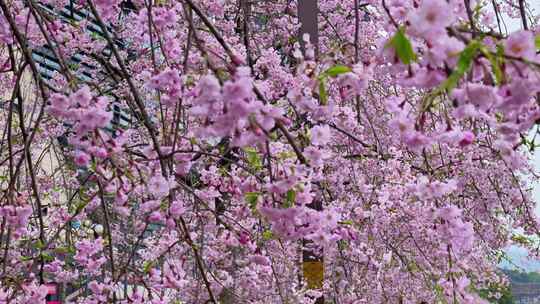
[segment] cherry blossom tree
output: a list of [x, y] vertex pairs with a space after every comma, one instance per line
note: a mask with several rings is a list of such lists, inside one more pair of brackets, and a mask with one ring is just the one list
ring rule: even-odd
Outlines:
[[[540, 117], [540, 35], [537, 16], [525, 0], [318, 0], [318, 28], [316, 40], [300, 34], [299, 1], [197, 0], [0, 0], [0, 87], [2, 105], [0, 128], [0, 303], [44, 303], [51, 282], [63, 287], [74, 303], [487, 303], [500, 297], [508, 282], [496, 269], [507, 246], [518, 243], [538, 255], [535, 239], [540, 227], [529, 183], [536, 176], [527, 160], [535, 149]], [[523, 30], [507, 32], [506, 22], [519, 22]]]

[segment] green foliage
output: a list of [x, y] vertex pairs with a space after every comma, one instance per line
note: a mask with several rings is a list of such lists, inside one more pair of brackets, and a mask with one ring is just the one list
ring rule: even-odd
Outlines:
[[[486, 288], [482, 289], [478, 289], [474, 288], [473, 289], [480, 297], [485, 299], [489, 301], [489, 303], [506, 304], [511, 304], [515, 303], [512, 295], [510, 286], [505, 286], [498, 284], [491, 284]], [[498, 299], [491, 296], [497, 293], [502, 295]]]
[[293, 189], [289, 189], [286, 194], [285, 207], [287, 208], [291, 207], [295, 204], [296, 198], [296, 193]]
[[260, 197], [260, 193], [258, 192], [246, 192], [244, 196], [246, 201], [252, 210], [255, 210], [257, 206], [259, 195]]
[[87, 201], [82, 200], [78, 200], [74, 205], [75, 207], [74, 214], [77, 214], [81, 212], [86, 206], [89, 202]]
[[503, 57], [500, 51], [503, 51], [501, 47], [497, 46], [497, 53], [495, 57], [486, 47], [482, 46], [480, 50], [485, 57], [490, 61], [493, 74], [494, 74], [496, 83], [498, 85], [502, 84], [504, 81], [504, 74], [501, 67], [503, 63]]
[[511, 282], [518, 283], [540, 283], [540, 273], [536, 272], [530, 272], [528, 273], [516, 270], [504, 269], [501, 271], [508, 277]]
[[326, 70], [323, 74], [323, 75], [331, 77], [336, 77], [342, 74], [348, 73], [352, 71], [352, 69], [346, 66], [340, 65], [336, 65]]
[[482, 45], [478, 40], [472, 40], [466, 48], [460, 53], [457, 64], [455, 69], [446, 81], [442, 84], [442, 88], [449, 91], [456, 87], [459, 81], [470, 69], [473, 61], [478, 51], [481, 49]]
[[46, 245], [40, 240], [37, 240], [35, 244], [35, 248], [39, 250], [41, 250], [45, 249]]
[[29, 261], [33, 259], [31, 256], [20, 256], [20, 261], [25, 262]]
[[255, 148], [247, 147], [249, 148], [244, 148], [244, 152], [245, 151], [247, 156], [247, 160], [250, 166], [255, 172], [260, 171], [263, 167], [262, 159], [260, 158], [259, 154]]
[[326, 88], [326, 83], [325, 85], [326, 80], [325, 79], [327, 78], [321, 78], [323, 79], [319, 79], [319, 98], [321, 105], [326, 105], [328, 100], [328, 98]]
[[43, 261], [47, 262], [51, 262], [55, 259], [49, 252], [43, 251], [44, 252], [40, 252], [42, 253], [40, 254], [43, 260]]
[[79, 64], [75, 63], [69, 63], [68, 66], [69, 69], [76, 71], [79, 69]]
[[262, 235], [263, 239], [267, 241], [273, 239], [274, 237], [273, 232], [269, 230], [265, 230]]
[[143, 264], [143, 272], [145, 273], [149, 273], [150, 271], [154, 266], [154, 262], [152, 261], [145, 261]]
[[[490, 288], [488, 289], [480, 290], [478, 293], [479, 296], [483, 298], [488, 300], [490, 303], [505, 304], [514, 304], [515, 302], [511, 292], [510, 288], [504, 288], [503, 290]], [[494, 292], [498, 292], [502, 294], [502, 296], [498, 299], [492, 298], [488, 296], [491, 293], [496, 293]]]
[[328, 96], [326, 88], [326, 82], [329, 76], [330, 77], [334, 78], [342, 74], [348, 73], [352, 71], [352, 68], [342, 65], [336, 65], [329, 68], [318, 76], [318, 80], [319, 86], [318, 85], [319, 93], [319, 100], [321, 105], [326, 105], [328, 100]]
[[326, 82], [329, 76], [330, 77], [334, 78], [342, 74], [344, 74], [352, 71], [353, 70], [349, 67], [341, 65], [336, 65], [332, 67], [331, 67], [322, 73], [318, 76], [319, 90], [319, 100], [321, 105], [326, 105], [328, 100], [328, 96], [326, 88]]
[[75, 247], [71, 246], [60, 246], [55, 248], [54, 247], [54, 252], [58, 254], [65, 255], [70, 254], [74, 255], [76, 252], [76, 251]]
[[404, 64], [408, 65], [415, 61], [416, 61], [417, 57], [414, 51], [410, 40], [406, 37], [404, 28], [400, 27], [392, 39], [387, 43], [386, 47], [392, 47], [400, 61]]
[[531, 238], [524, 235], [518, 234], [514, 234], [511, 238], [515, 243], [524, 245], [528, 245], [534, 242]]

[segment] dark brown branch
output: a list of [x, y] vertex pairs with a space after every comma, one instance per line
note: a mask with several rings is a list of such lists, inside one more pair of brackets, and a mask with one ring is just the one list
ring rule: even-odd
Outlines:
[[519, 6], [520, 14], [522, 22], [523, 28], [525, 30], [529, 30], [527, 19], [527, 17], [525, 7], [525, 0], [519, 0]]

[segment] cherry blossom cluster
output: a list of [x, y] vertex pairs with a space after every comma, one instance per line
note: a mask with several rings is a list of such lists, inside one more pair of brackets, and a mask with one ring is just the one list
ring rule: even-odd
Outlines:
[[[48, 284], [57, 284], [74, 293], [75, 303], [322, 303], [405, 303], [489, 303], [501, 295], [509, 284], [497, 268], [507, 246], [515, 244], [529, 248], [533, 259], [539, 227], [529, 182], [537, 177], [528, 159], [538, 146], [540, 68], [538, 16], [527, 1], [389, 0], [348, 1], [318, 0], [318, 36], [301, 33], [300, 1], [166, 0], [74, 0], [22, 1], [0, 0], [0, 272], [0, 303], [44, 303]], [[503, 21], [520, 24], [522, 29], [508, 33]]]

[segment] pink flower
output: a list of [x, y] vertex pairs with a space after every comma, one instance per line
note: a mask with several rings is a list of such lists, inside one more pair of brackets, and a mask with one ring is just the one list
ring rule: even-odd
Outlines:
[[95, 146], [88, 148], [88, 152], [97, 157], [103, 159], [107, 158], [108, 154], [107, 150], [104, 148], [96, 146]]
[[73, 257], [78, 263], [83, 264], [87, 263], [90, 258], [101, 251], [103, 248], [102, 239], [97, 239], [93, 241], [91, 240], [82, 240], [76, 244], [77, 254]]
[[330, 141], [331, 137], [330, 129], [328, 125], [323, 125], [325, 126], [316, 126], [311, 129], [311, 140], [312, 144], [317, 145], [324, 145], [328, 143]]
[[66, 96], [62, 94], [55, 93], [51, 95], [51, 96], [49, 99], [50, 102], [53, 107], [67, 110], [67, 108], [71, 105], [70, 101]]
[[251, 95], [252, 87], [250, 79], [241, 79], [237, 81], [225, 83], [223, 87], [223, 98], [226, 100], [241, 100], [248, 99]]
[[454, 21], [455, 17], [452, 13], [453, 9], [447, 1], [443, 0], [424, 0], [418, 9], [412, 11], [409, 17], [410, 28], [413, 33], [428, 40], [436, 40], [445, 36], [445, 28], [451, 24]]
[[458, 89], [452, 92], [454, 97], [461, 102], [469, 102], [471, 103], [483, 111], [489, 110], [493, 105], [497, 105], [501, 100], [501, 96], [497, 94], [496, 89], [492, 87], [479, 84], [472, 83], [467, 85], [464, 89]]
[[104, 257], [100, 257], [102, 258], [94, 259], [92, 258], [88, 260], [85, 264], [85, 270], [86, 270], [90, 273], [97, 273], [100, 269], [101, 266], [106, 262], [106, 258]]
[[140, 205], [140, 211], [144, 213], [152, 211], [160, 207], [160, 201], [156, 200], [150, 200], [152, 201], [148, 201]]
[[438, 137], [441, 142], [443, 142], [454, 145], [458, 145], [463, 148], [464, 147], [469, 145], [473, 143], [475, 136], [471, 131], [451, 130], [450, 131], [443, 133]]
[[76, 92], [70, 95], [70, 99], [71, 99], [73, 104], [77, 104], [84, 107], [89, 106], [92, 96], [91, 92], [88, 86], [84, 86], [81, 88]]
[[182, 202], [177, 201], [173, 201], [170, 206], [169, 210], [171, 215], [176, 218], [184, 214], [186, 210]]
[[459, 141], [459, 145], [460, 147], [464, 147], [473, 143], [475, 136], [471, 131], [465, 131], [461, 133], [461, 140]]
[[12, 44], [13, 42], [13, 36], [12, 36], [10, 27], [8, 22], [3, 15], [0, 15], [0, 41], [6, 44]]
[[249, 243], [250, 239], [249, 234], [243, 231], [242, 230], [239, 234], [238, 240], [240, 244], [245, 245], [247, 245]]
[[352, 72], [341, 75], [339, 78], [340, 85], [345, 89], [344, 93], [345, 97], [349, 97], [354, 95], [361, 94], [363, 90], [367, 88], [369, 80], [371, 76], [371, 69], [359, 63], [354, 66]]
[[44, 270], [47, 272], [54, 273], [56, 273], [61, 270], [64, 264], [64, 263], [58, 260], [54, 260], [53, 262], [49, 263], [44, 266]]
[[395, 118], [391, 119], [389, 123], [389, 127], [394, 130], [399, 132], [400, 134], [404, 134], [410, 132], [414, 130], [414, 121], [410, 118], [407, 117], [405, 113], [399, 112], [397, 116]]
[[423, 67], [419, 67], [415, 72], [413, 77], [401, 79], [399, 83], [406, 87], [429, 88], [433, 87], [438, 85], [446, 79], [446, 74], [440, 70], [436, 69], [430, 69]]
[[118, 204], [123, 204], [127, 201], [128, 197], [123, 191], [118, 191], [116, 194], [115, 198], [115, 202]]
[[470, 281], [466, 276], [462, 276], [458, 281], [457, 283], [457, 287], [459, 291], [463, 293], [466, 292], [465, 288], [470, 285]]
[[[57, 117], [58, 118], [70, 118], [69, 115], [69, 110], [71, 103], [69, 99], [65, 96], [61, 94], [55, 93], [54, 92], [49, 99], [50, 104], [51, 105], [47, 107], [47, 112], [53, 116]], [[72, 119], [75, 117], [71, 117]]]
[[529, 31], [522, 30], [517, 32], [512, 33], [505, 41], [505, 52], [509, 55], [526, 59], [530, 60], [534, 59], [536, 55], [535, 40], [533, 33]]
[[265, 105], [261, 107], [261, 115], [259, 116], [257, 120], [263, 129], [268, 130], [272, 129], [274, 127], [276, 119], [277, 120], [283, 118], [283, 110], [280, 108], [270, 105]]
[[257, 254], [250, 256], [250, 261], [255, 264], [266, 266], [270, 265], [270, 262], [268, 258], [262, 255]]
[[173, 70], [167, 69], [159, 74], [151, 78], [147, 85], [149, 88], [163, 90], [169, 90], [180, 85], [181, 79], [178, 70]]
[[190, 170], [192, 165], [191, 158], [192, 156], [189, 154], [176, 154], [174, 155], [175, 165], [175, 173], [180, 175], [183, 176], [189, 173]]
[[46, 297], [48, 293], [48, 287], [45, 285], [37, 285], [33, 283], [27, 285], [23, 285], [23, 289], [26, 299], [27, 300], [23, 302], [25, 303], [44, 303]]
[[89, 131], [98, 128], [102, 128], [107, 126], [112, 119], [112, 113], [101, 109], [89, 108], [83, 112], [80, 118], [80, 123], [83, 128], [84, 129]]
[[419, 151], [423, 148], [430, 144], [431, 140], [430, 138], [423, 134], [419, 132], [415, 131], [411, 131], [403, 134], [403, 139], [406, 145], [410, 148], [415, 151]]
[[164, 196], [168, 195], [169, 191], [169, 183], [163, 176], [159, 175], [154, 175], [156, 176], [151, 177], [149, 181], [148, 182], [148, 188], [150, 192], [151, 193], [157, 198], [159, 199], [164, 197]]
[[443, 65], [445, 61], [452, 65], [457, 61], [458, 55], [464, 48], [465, 44], [461, 41], [454, 37], [449, 37], [445, 35], [438, 39], [432, 48], [429, 49], [428, 58], [433, 66], [438, 66]]
[[115, 210], [120, 216], [124, 217], [128, 217], [130, 215], [131, 209], [127, 207], [123, 206], [115, 206]]
[[90, 160], [90, 156], [84, 152], [79, 150], [77, 152], [76, 150], [74, 157], [74, 161], [76, 165], [81, 167], [85, 167], [89, 164]]
[[196, 92], [197, 96], [195, 100], [194, 106], [190, 110], [190, 114], [197, 116], [208, 116], [214, 113], [217, 113], [221, 111], [220, 107], [220, 103], [218, 101], [221, 97], [221, 88], [219, 83], [217, 79], [212, 75], [208, 75], [201, 78], [197, 85]]
[[309, 147], [308, 147], [304, 150], [304, 154], [308, 160], [309, 160], [311, 165], [316, 167], [321, 166], [323, 165], [324, 161], [324, 156], [325, 156], [321, 150], [315, 147], [311, 146]]
[[446, 221], [452, 221], [456, 218], [460, 217], [462, 213], [462, 210], [455, 206], [454, 205], [450, 205], [439, 209], [437, 212], [437, 216], [445, 220]]
[[92, 292], [93, 294], [97, 295], [101, 295], [104, 291], [106, 289], [106, 285], [104, 284], [99, 283], [96, 281], [90, 281], [92, 282], [88, 283], [88, 287]]
[[504, 112], [517, 111], [530, 101], [533, 94], [539, 90], [538, 82], [533, 81], [526, 79], [517, 79], [501, 88], [501, 95], [505, 95], [502, 101], [499, 103], [498, 108]]
[[457, 119], [464, 119], [470, 117], [475, 117], [479, 116], [479, 113], [474, 106], [475, 105], [469, 104], [464, 104], [459, 106], [452, 112], [453, 116]]
[[160, 211], [156, 210], [157, 211], [154, 211], [149, 215], [148, 220], [153, 223], [159, 223], [163, 221], [163, 217]]

